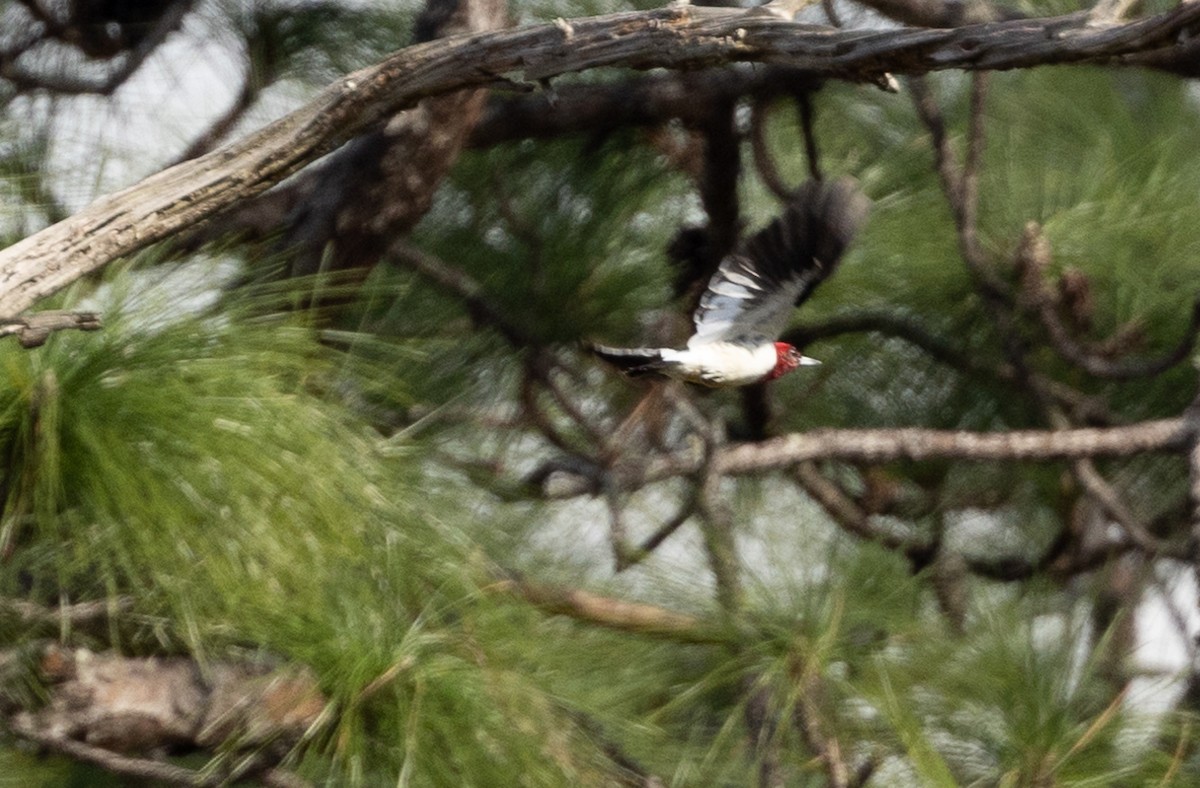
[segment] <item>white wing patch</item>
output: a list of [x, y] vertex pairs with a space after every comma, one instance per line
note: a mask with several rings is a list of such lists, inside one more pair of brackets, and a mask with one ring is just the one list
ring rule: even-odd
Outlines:
[[694, 314], [695, 333], [689, 340], [688, 347], [715, 342], [735, 342], [743, 344], [757, 344], [777, 338], [786, 325], [796, 299], [807, 286], [811, 276], [800, 273], [790, 280], [771, 286], [761, 279], [754, 276], [749, 267], [752, 263], [744, 257], [730, 256], [723, 261], [711, 280]]
[[696, 349], [722, 342], [752, 347], [773, 342], [785, 328], [792, 311], [832, 271], [867, 214], [869, 202], [850, 179], [829, 182], [810, 181], [800, 187], [784, 213], [742, 244], [738, 251], [725, 257], [709, 282], [694, 315], [695, 332], [687, 346]]

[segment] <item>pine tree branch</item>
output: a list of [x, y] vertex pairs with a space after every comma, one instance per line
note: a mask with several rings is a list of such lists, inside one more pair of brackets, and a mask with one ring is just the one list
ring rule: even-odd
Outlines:
[[1062, 359], [1095, 377], [1108, 380], [1125, 380], [1154, 377], [1186, 360], [1195, 346], [1200, 327], [1200, 297], [1194, 301], [1188, 325], [1176, 346], [1157, 358], [1110, 359], [1077, 341], [1058, 312], [1059, 302], [1044, 280], [1043, 275], [1051, 263], [1049, 244], [1036, 223], [1031, 222], [1026, 227], [1019, 246], [1016, 260], [1023, 300], [1029, 304], [1045, 332], [1054, 350]]
[[[1148, 453], [1182, 453], [1190, 447], [1195, 428], [1186, 418], [1174, 418], [1106, 428], [1080, 428], [1048, 431], [1024, 430], [985, 433], [914, 428], [863, 430], [822, 429], [788, 435], [753, 444], [741, 444], [721, 450], [715, 460], [720, 473], [739, 475], [786, 468], [807, 460], [834, 459], [854, 462], [877, 463], [905, 460], [953, 459], [975, 461], [1051, 461], [1081, 458], [1126, 457]], [[696, 463], [675, 461], [658, 468], [651, 468], [650, 474], [656, 476], [664, 472], [675, 476], [681, 468], [694, 470]]]
[[[852, 333], [876, 333], [901, 339], [922, 350], [936, 361], [968, 374], [986, 376], [1026, 391], [1024, 380], [1014, 365], [1007, 363], [992, 365], [956, 347], [952, 343], [928, 329], [918, 321], [905, 315], [879, 311], [856, 312], [833, 316], [820, 323], [796, 326], [785, 332], [782, 339], [801, 348], [821, 339]], [[1082, 421], [1106, 423], [1112, 421], [1105, 403], [1100, 399], [1083, 393], [1067, 385], [1034, 372], [1029, 372], [1035, 386]]]
[[26, 600], [0, 597], [0, 617], [13, 616], [22, 626], [49, 625], [60, 625], [64, 622], [77, 626], [108, 619], [112, 615], [127, 611], [133, 607], [134, 600], [130, 597], [121, 597], [114, 600], [100, 600], [68, 604], [55, 608], [45, 607]]
[[793, 65], [824, 76], [871, 81], [884, 72], [915, 74], [951, 69], [991, 70], [1061, 63], [1173, 64], [1172, 57], [1188, 55], [1187, 43], [1200, 25], [1200, 4], [1186, 3], [1164, 13], [1106, 29], [1085, 29], [1073, 18], [988, 23], [947, 30], [830, 30], [732, 10], [681, 6], [583, 19], [562, 25], [547, 24], [480, 35], [464, 35], [404, 49], [381, 63], [337, 81], [304, 107], [240, 141], [151, 176], [136, 185], [100, 199], [82, 211], [0, 252], [0, 313], [17, 314], [86, 273], [190, 227], [267, 188], [423, 97], [491, 84], [499, 76], [515, 74], [530, 82], [601, 67], [694, 68], [743, 61]]
[[[48, 645], [40, 648], [35, 660], [8, 679], [44, 687], [46, 704], [13, 711], [4, 722], [13, 733], [39, 745], [124, 776], [164, 781], [178, 785], [222, 785], [253, 774], [279, 786], [297, 783], [287, 772], [275, 770], [276, 764], [322, 720], [328, 706], [312, 673], [303, 668], [283, 667], [273, 670], [261, 663], [209, 660], [202, 670], [193, 660], [180, 657], [129, 658], [112, 652], [94, 652]], [[131, 755], [174, 749], [195, 749], [215, 754], [208, 768], [198, 772]]]
[[42, 730], [35, 726], [30, 719], [19, 717], [9, 722], [8, 728], [13, 734], [48, 750], [97, 767], [114, 775], [142, 780], [153, 780], [173, 786], [195, 786], [205, 788], [222, 784], [222, 778], [205, 776], [199, 772], [165, 762], [119, 754], [109, 750]]
[[565, 616], [609, 629], [691, 643], [726, 643], [732, 635], [723, 629], [705, 624], [700, 618], [650, 604], [631, 602], [601, 595], [580, 589], [536, 583], [514, 576], [502, 579], [488, 587], [492, 590], [512, 594], [549, 614]]

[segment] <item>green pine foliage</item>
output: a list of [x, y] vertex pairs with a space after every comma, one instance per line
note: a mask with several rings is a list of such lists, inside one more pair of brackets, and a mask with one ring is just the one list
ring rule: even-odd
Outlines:
[[[768, 765], [787, 786], [827, 785], [815, 739], [836, 740], [848, 762], [876, 764], [869, 786], [1054, 786], [1187, 784], [1199, 778], [1191, 709], [1153, 716], [1115, 685], [1092, 609], [1102, 574], [1072, 583], [1045, 574], [1011, 584], [967, 576], [959, 621], [946, 614], [939, 566], [845, 533], [782, 474], [723, 483], [741, 563], [740, 610], [719, 610], [696, 517], [634, 569], [612, 573], [604, 500], [537, 501], [522, 481], [543, 462], [595, 443], [545, 388], [522, 390], [530, 364], [555, 361], [554, 379], [609, 436], [643, 393], [582, 353], [581, 341], [635, 342], [687, 317], [663, 251], [680, 227], [702, 218], [692, 182], [673, 170], [646, 132], [625, 130], [602, 139], [528, 141], [466, 152], [409, 242], [464, 275], [529, 344], [518, 348], [461, 299], [400, 264], [379, 266], [340, 322], [291, 307], [341, 286], [324, 280], [234, 288], [214, 303], [197, 303], [164, 265], [131, 264], [73, 289], [62, 305], [103, 311], [101, 333], [60, 333], [36, 350], [0, 345], [0, 596], [44, 603], [133, 598], [133, 609], [103, 630], [30, 627], [0, 617], [0, 651], [48, 638], [131, 654], [187, 654], [203, 664], [230, 657], [308, 666], [330, 706], [286, 764], [316, 784], [366, 786], [610, 786], [634, 784], [640, 771], [678, 788], [753, 785]], [[1185, 84], [1148, 74], [1049, 69], [992, 76], [981, 192], [981, 241], [1005, 281], [1025, 222], [1040, 222], [1053, 251], [1052, 273], [1078, 268], [1093, 287], [1096, 341], [1137, 321], [1146, 355], [1171, 347], [1183, 331], [1195, 288], [1200, 230], [1194, 216], [1198, 113]], [[866, 310], [910, 319], [975, 366], [957, 370], [903, 339], [865, 332], [824, 339], [808, 350], [825, 362], [773, 387], [775, 433], [822, 427], [918, 426], [994, 430], [1045, 425], [1022, 392], [986, 372], [1006, 359], [961, 259], [926, 135], [906, 98], [832, 83], [815, 96], [823, 168], [857, 177], [874, 201], [872, 218], [843, 265], [797, 316], [805, 324]], [[947, 546], [965, 559], [1032, 564], [1052, 546], [1069, 508], [1063, 468], [936, 462], [883, 468], [901, 503], [877, 519], [913, 544]], [[406, 26], [316, 3], [293, 15], [234, 20], [257, 34], [259, 66], [281, 77], [322, 79], [391, 46], [389, 32]], [[687, 613], [720, 634], [703, 644], [620, 632], [540, 611], [505, 591], [509, 573]], [[1186, 364], [1147, 382], [1088, 382], [1030, 335], [1035, 369], [1107, 397], [1120, 422], [1178, 414], [1194, 393], [1194, 370]], [[1188, 481], [1176, 460], [1144, 458], [1107, 467], [1145, 518], [1160, 515]], [[0, 214], [0, 232], [17, 235], [40, 200], [29, 151], [0, 148], [4, 193], [25, 207]], [[103, 784], [100, 772], [0, 748], [0, 768], [32, 785]], [[631, 537], [645, 538], [691, 494], [684, 482], [659, 485], [622, 500]], [[791, 111], [772, 114], [769, 139], [783, 175], [796, 184], [807, 171]], [[933, 78], [955, 145], [962, 143], [968, 91], [964, 76]], [[779, 210], [746, 161], [740, 190], [748, 231]], [[723, 391], [694, 397], [696, 407], [737, 427], [741, 400]], [[552, 446], [520, 417], [531, 396], [564, 438]], [[825, 468], [857, 494], [873, 483], [862, 468]], [[169, 295], [157, 304], [145, 294], [154, 278]], [[516, 13], [557, 16], [534, 3]]]

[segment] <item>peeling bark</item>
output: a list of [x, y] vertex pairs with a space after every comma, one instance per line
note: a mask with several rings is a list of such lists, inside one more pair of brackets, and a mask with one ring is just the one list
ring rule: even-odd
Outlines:
[[[51, 645], [42, 650], [34, 666], [38, 676], [26, 679], [42, 686], [48, 695], [49, 703], [38, 709], [16, 711], [7, 722], [14, 733], [31, 732], [48, 741], [74, 741], [117, 754], [202, 750], [267, 748], [277, 758], [285, 754], [318, 721], [327, 703], [310, 671], [293, 667], [275, 669], [261, 665], [221, 661], [203, 666], [184, 657], [129, 658], [111, 652], [97, 653], [84, 649], [70, 650]], [[17, 678], [6, 674], [6, 684]]]
[[871, 81], [883, 72], [914, 74], [953, 69], [991, 70], [1066, 63], [1153, 64], [1159, 68], [1191, 62], [1193, 35], [1200, 25], [1200, 4], [1190, 2], [1165, 13], [1117, 26], [1088, 30], [1076, 16], [974, 25], [948, 30], [834, 30], [730, 10], [676, 6], [645, 12], [631, 12], [485, 34], [467, 34], [405, 49], [380, 63], [337, 81], [304, 107], [233, 144], [151, 176], [136, 185], [100, 199], [82, 211], [0, 252], [0, 314], [16, 314], [89, 272], [203, 221], [264, 190], [424, 97], [492, 84], [511, 73], [532, 81], [602, 67], [691, 69], [734, 62], [764, 62], [799, 67], [818, 75]]

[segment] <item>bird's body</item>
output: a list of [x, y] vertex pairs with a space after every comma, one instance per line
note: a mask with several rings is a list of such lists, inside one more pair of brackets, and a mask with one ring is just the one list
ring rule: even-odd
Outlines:
[[[596, 345], [592, 351], [633, 378], [653, 373], [711, 387], [728, 387], [741, 386], [776, 378], [799, 365], [820, 363], [797, 354], [795, 349], [785, 343], [769, 343], [753, 344], [719, 341], [681, 349], [663, 348], [613, 348]], [[789, 348], [794, 356], [789, 357]]]
[[869, 203], [852, 181], [845, 179], [830, 183], [808, 182], [797, 193], [785, 213], [726, 257], [710, 280], [694, 314], [695, 331], [685, 348], [614, 348], [596, 344], [592, 348], [597, 355], [632, 376], [656, 374], [714, 387], [742, 386], [778, 378], [802, 365], [820, 363], [802, 355], [791, 345], [777, 340], [792, 312], [833, 269], [866, 215]]

